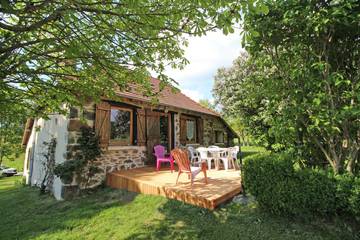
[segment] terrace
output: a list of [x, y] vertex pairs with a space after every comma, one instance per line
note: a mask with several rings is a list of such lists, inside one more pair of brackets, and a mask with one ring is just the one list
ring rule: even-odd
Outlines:
[[110, 173], [107, 177], [107, 185], [113, 188], [126, 189], [129, 191], [145, 194], [156, 195], [160, 195], [170, 199], [174, 199], [205, 208], [212, 209], [229, 200], [241, 192], [241, 182], [240, 171], [232, 169], [228, 170], [207, 170], [208, 184], [205, 184], [203, 176], [201, 173], [195, 179], [194, 183], [192, 187], [189, 178], [184, 174], [180, 176], [178, 184], [176, 184], [177, 172], [171, 172], [168, 168], [158, 171], [153, 167], [144, 167], [127, 170], [122, 170]]

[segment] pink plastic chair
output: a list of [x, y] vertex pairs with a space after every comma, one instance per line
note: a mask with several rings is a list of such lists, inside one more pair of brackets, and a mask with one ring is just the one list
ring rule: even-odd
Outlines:
[[156, 157], [157, 164], [156, 165], [157, 171], [161, 170], [160, 169], [161, 162], [170, 162], [171, 170], [172, 173], [174, 169], [174, 160], [171, 155], [167, 156], [165, 156], [165, 147], [161, 145], [157, 145], [155, 146], [154, 147], [154, 154]]

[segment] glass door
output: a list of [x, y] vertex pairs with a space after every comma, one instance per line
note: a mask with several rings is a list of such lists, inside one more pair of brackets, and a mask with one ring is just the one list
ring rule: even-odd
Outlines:
[[167, 148], [168, 153], [169, 152], [171, 148], [171, 137], [170, 131], [171, 133], [171, 127], [169, 114], [161, 114], [160, 117], [160, 144]]

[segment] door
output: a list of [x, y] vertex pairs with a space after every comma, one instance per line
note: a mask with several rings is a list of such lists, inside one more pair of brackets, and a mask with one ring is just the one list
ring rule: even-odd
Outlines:
[[147, 164], [154, 165], [155, 163], [155, 158], [153, 154], [153, 149], [155, 145], [161, 144], [166, 148], [169, 153], [171, 149], [171, 120], [170, 113], [157, 112], [148, 110], [146, 111], [147, 141], [146, 145], [148, 150], [148, 160]]
[[153, 154], [153, 150], [154, 146], [160, 144], [161, 141], [160, 136], [160, 114], [161, 113], [148, 110], [146, 111], [147, 137], [147, 149], [148, 151], [147, 164], [154, 165], [155, 163], [155, 158]]
[[171, 148], [171, 142], [172, 138], [171, 129], [171, 118], [170, 114], [162, 113], [160, 115], [160, 144], [164, 146], [167, 150], [168, 154], [170, 152]]

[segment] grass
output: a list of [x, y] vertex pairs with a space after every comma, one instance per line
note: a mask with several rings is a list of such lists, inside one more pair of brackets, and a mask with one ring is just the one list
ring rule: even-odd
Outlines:
[[7, 159], [9, 158], [4, 158], [2, 164], [8, 167], [12, 167], [17, 169], [18, 172], [22, 172], [23, 171], [24, 163], [25, 153], [21, 153], [18, 157], [13, 160]]
[[214, 211], [210, 211], [158, 196], [150, 196], [132, 193], [120, 190], [114, 190], [107, 188], [99, 189], [90, 195], [85, 195], [69, 201], [57, 201], [48, 195], [38, 195], [40, 190], [19, 184], [21, 177], [0, 178], [0, 239], [143, 239], [286, 239], [356, 239], [355, 233], [350, 231], [340, 220], [334, 220], [330, 222], [320, 219], [316, 219], [306, 222], [271, 216], [259, 210], [255, 204], [246, 206], [230, 204]]
[[241, 149], [242, 154], [243, 158], [244, 158], [251, 155], [266, 151], [265, 148], [257, 146], [242, 146]]

